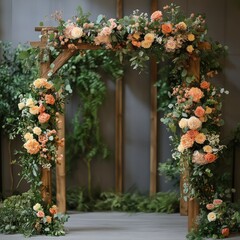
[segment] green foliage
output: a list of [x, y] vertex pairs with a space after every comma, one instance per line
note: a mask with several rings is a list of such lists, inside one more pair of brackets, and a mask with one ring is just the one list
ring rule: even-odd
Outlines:
[[32, 213], [32, 207], [36, 198], [32, 191], [27, 191], [29, 192], [26, 192], [21, 195], [15, 195], [10, 197], [5, 200], [4, 201], [2, 206], [0, 209], [0, 232], [3, 233], [9, 233], [7, 234], [16, 233], [22, 233], [25, 235], [29, 236], [33, 234], [33, 227], [34, 217]]
[[35, 78], [38, 74], [38, 61], [37, 54], [38, 50], [19, 45], [15, 50], [10, 43], [4, 43], [0, 41], [1, 60], [0, 65], [0, 123], [3, 127], [5, 132], [9, 135], [10, 138], [14, 138], [18, 134], [17, 129], [18, 124], [20, 116], [20, 112], [18, 108], [19, 97], [24, 93], [30, 92], [29, 85]]
[[137, 193], [130, 193], [118, 194], [111, 192], [104, 192], [98, 195], [91, 199], [89, 199], [84, 189], [71, 189], [67, 191], [67, 209], [83, 211], [113, 211], [136, 212], [148, 212], [169, 213], [178, 212], [179, 208], [179, 197], [177, 193], [173, 192], [165, 192], [167, 193], [160, 192], [155, 195], [151, 197], [144, 196]]

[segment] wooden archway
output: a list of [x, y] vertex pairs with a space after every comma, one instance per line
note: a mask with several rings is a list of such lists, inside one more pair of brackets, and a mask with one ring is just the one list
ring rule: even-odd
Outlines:
[[[150, 195], [156, 194], [157, 189], [157, 118], [157, 88], [154, 86], [157, 80], [157, 65], [155, 59], [151, 58], [151, 102], [150, 121], [151, 125], [150, 134]], [[123, 148], [123, 79], [118, 79], [116, 83], [116, 91], [115, 122], [116, 120], [115, 129], [116, 136], [115, 139], [115, 177], [116, 175], [115, 184], [116, 192], [122, 193], [123, 189], [123, 156], [122, 152]], [[96, 50], [102, 48], [98, 46], [83, 43], [76, 45], [76, 49], [63, 49], [62, 51], [54, 61], [50, 62], [50, 60], [40, 63], [40, 77], [46, 78], [55, 73], [74, 55], [81, 50]], [[66, 193], [65, 170], [65, 157], [63, 157], [62, 164], [56, 166], [56, 178], [57, 194], [56, 192], [57, 203], [60, 212], [66, 212]], [[195, 200], [191, 200], [187, 203], [181, 199], [180, 211], [181, 215], [188, 215], [189, 217], [188, 225], [189, 231], [194, 225], [195, 219], [198, 214], [198, 205]], [[51, 180], [51, 171], [47, 169], [42, 169], [42, 196], [45, 202], [51, 202], [52, 195]], [[41, 41], [35, 42], [31, 42], [31, 46], [40, 48], [42, 57], [46, 52], [47, 35], [49, 31], [58, 31], [53, 27], [36, 27], [35, 31], [41, 31]], [[190, 65], [189, 71], [199, 79], [199, 70], [200, 62], [192, 59]], [[59, 123], [59, 130], [58, 134], [61, 139], [65, 134], [64, 123], [64, 115], [61, 115]], [[123, 0], [117, 0], [117, 17], [122, 19], [123, 13]], [[151, 10], [155, 12], [158, 8], [158, 0], [151, 0]], [[65, 155], [65, 149], [61, 148], [58, 153]]]

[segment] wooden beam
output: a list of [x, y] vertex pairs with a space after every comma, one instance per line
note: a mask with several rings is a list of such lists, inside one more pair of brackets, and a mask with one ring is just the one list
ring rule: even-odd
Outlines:
[[[123, 191], [123, 78], [116, 80], [115, 110], [115, 188], [117, 193], [122, 193]], [[122, 18], [123, 14], [123, 0], [117, 0], [117, 18]]]
[[[150, 70], [151, 74], [151, 87], [150, 91], [151, 93], [151, 100], [150, 105], [151, 103], [150, 112], [150, 192], [150, 196], [156, 194], [157, 190], [157, 162], [158, 164], [157, 157], [157, 144], [158, 140], [157, 133], [158, 126], [157, 121], [157, 115], [158, 117], [157, 110], [157, 88], [155, 85], [157, 81], [157, 66], [156, 61], [154, 57], [152, 57], [151, 60]], [[153, 12], [157, 10], [158, 8], [158, 1], [156, 0], [152, 0], [151, 3], [151, 11]]]

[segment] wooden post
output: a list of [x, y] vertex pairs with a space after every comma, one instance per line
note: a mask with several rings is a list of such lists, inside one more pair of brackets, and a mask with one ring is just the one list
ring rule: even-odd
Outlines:
[[[197, 201], [197, 199], [189, 199], [188, 202], [188, 230], [194, 229], [197, 227], [196, 223], [196, 219], [199, 213], [199, 205]], [[188, 71], [188, 73], [194, 76], [195, 77], [195, 81], [199, 82], [200, 80], [200, 58], [193, 56], [190, 59]]]
[[[59, 162], [57, 162], [56, 167], [56, 195], [58, 210], [59, 212], [64, 213], [66, 212], [66, 181], [65, 176], [66, 178], [65, 169], [65, 145], [61, 147], [59, 147], [58, 151], [58, 155], [60, 158]], [[65, 137], [65, 118], [64, 114], [63, 114], [59, 116], [58, 129], [58, 135], [59, 139], [61, 139]]]
[[[118, 193], [122, 193], [123, 191], [123, 78], [121, 78], [117, 80], [116, 84], [115, 107], [115, 184], [116, 192]], [[117, 18], [122, 18], [123, 14], [123, 0], [117, 0]]]
[[[41, 189], [41, 193], [43, 201], [50, 204], [52, 200], [52, 195], [51, 176], [51, 169], [42, 168], [42, 174], [41, 178], [42, 184]], [[47, 50], [43, 49], [41, 49], [40, 61], [40, 75], [41, 77], [45, 77], [44, 73], [45, 73], [48, 68], [49, 70], [50, 64], [49, 53]], [[45, 34], [47, 33], [43, 31], [41, 33], [42, 37], [41, 38], [41, 43], [46, 44], [47, 38]]]
[[[157, 95], [157, 88], [155, 85], [157, 81], [157, 67], [156, 60], [153, 56], [151, 59], [151, 66], [150, 64], [151, 72], [151, 91], [150, 89], [151, 94], [151, 98], [150, 121], [150, 129], [151, 127], [150, 134], [150, 192], [150, 196], [156, 194], [157, 188], [157, 125]], [[156, 0], [152, 0], [151, 5], [151, 11], [153, 12], [157, 10], [158, 8], [158, 1]]]

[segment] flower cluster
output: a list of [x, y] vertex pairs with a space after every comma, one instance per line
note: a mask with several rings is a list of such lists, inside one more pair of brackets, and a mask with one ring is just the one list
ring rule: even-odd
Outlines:
[[17, 105], [22, 112], [22, 116], [24, 119], [24, 125], [21, 130], [23, 134], [24, 145], [23, 146], [30, 155], [34, 155], [38, 158], [38, 162], [42, 167], [46, 168], [50, 168], [54, 162], [61, 161], [61, 156], [56, 156], [56, 151], [59, 146], [63, 146], [64, 142], [64, 139], [59, 139], [57, 132], [57, 126], [59, 111], [57, 111], [61, 109], [61, 94], [57, 93], [52, 82], [44, 78], [38, 78], [33, 82], [31, 95], [26, 96], [21, 98], [21, 102]]
[[58, 209], [56, 205], [52, 205], [51, 207], [44, 210], [43, 206], [39, 203], [37, 203], [33, 206], [34, 214], [36, 217], [35, 223], [34, 225], [35, 231], [39, 234], [52, 235], [56, 236], [65, 235], [63, 224], [68, 220], [68, 216], [58, 213]]
[[206, 34], [205, 21], [201, 15], [196, 15], [192, 14], [187, 18], [182, 18], [179, 8], [173, 4], [169, 6], [165, 6], [163, 11], [154, 11], [149, 18], [147, 13], [140, 13], [139, 10], [135, 10], [132, 15], [120, 19], [108, 18], [100, 14], [95, 22], [90, 21], [87, 16], [80, 13], [80, 15], [66, 21], [62, 19], [61, 15], [56, 14], [55, 18], [59, 24], [56, 31], [48, 31], [47, 34], [49, 45], [53, 47], [66, 47], [70, 49], [77, 49], [79, 44], [84, 43], [103, 46], [109, 49], [113, 48], [133, 56], [131, 60], [134, 66], [138, 67], [143, 59], [147, 60], [147, 51], [149, 50], [160, 56], [162, 59], [164, 54], [172, 54], [177, 52], [181, 52], [184, 54], [198, 54], [198, 46], [199, 44]]

